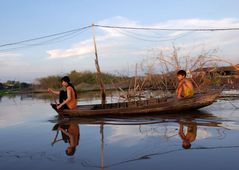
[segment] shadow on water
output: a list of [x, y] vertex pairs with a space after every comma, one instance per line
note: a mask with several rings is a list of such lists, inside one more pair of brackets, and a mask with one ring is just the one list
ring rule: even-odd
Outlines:
[[[86, 117], [66, 119], [54, 119], [49, 121], [54, 123], [52, 130], [56, 131], [56, 135], [52, 142], [54, 144], [60, 141], [63, 141], [68, 144], [67, 150], [73, 144], [75, 148], [78, 146], [80, 138], [79, 137], [80, 132], [79, 127], [81, 125], [99, 125], [101, 139], [100, 139], [101, 155], [100, 153], [101, 161], [101, 165], [95, 165], [86, 161], [82, 161], [82, 166], [89, 168], [110, 168], [124, 164], [142, 160], [151, 159], [152, 157], [170, 154], [177, 152], [180, 152], [186, 149], [197, 150], [207, 150], [221, 148], [239, 148], [239, 146], [199, 147], [191, 147], [193, 142], [196, 140], [197, 136], [198, 127], [215, 128], [223, 128], [219, 119], [214, 115], [208, 112], [196, 110], [197, 111], [168, 114], [164, 114], [151, 116], [136, 116], [124, 117], [120, 116], [108, 117], [90, 117], [92, 118]], [[124, 127], [125, 126], [139, 126], [139, 133], [145, 135], [140, 126], [154, 126], [154, 128], [150, 128], [149, 127], [150, 131], [154, 131], [155, 127], [159, 127], [164, 124], [173, 124], [174, 133], [171, 137], [178, 136], [180, 142], [181, 147], [177, 148], [174, 147], [170, 150], [150, 152], [148, 153], [143, 152], [142, 154], [122, 160], [118, 160], [113, 163], [105, 164], [104, 155], [105, 140], [104, 127], [107, 126], [113, 127], [116, 126]], [[74, 129], [79, 131], [73, 133], [69, 130], [69, 126], [74, 126], [73, 130]], [[60, 139], [57, 138], [60, 133], [61, 135]], [[78, 141], [72, 142], [70, 141], [78, 139]], [[171, 136], [169, 135], [165, 135], [166, 137]]]
[[148, 115], [132, 116], [118, 116], [92, 117], [81, 117], [69, 118], [61, 119], [57, 116], [51, 120], [49, 120], [50, 122], [55, 123], [60, 123], [75, 122], [79, 124], [90, 124], [109, 125], [136, 125], [157, 124], [169, 122], [174, 123], [176, 123], [183, 120], [186, 121], [194, 121], [201, 125], [205, 124], [209, 125], [210, 123], [213, 125], [217, 125], [221, 123], [216, 121], [221, 120], [216, 116], [209, 112], [205, 111], [197, 110], [193, 110], [195, 111], [190, 111], [177, 113], [153, 115], [147, 116]]

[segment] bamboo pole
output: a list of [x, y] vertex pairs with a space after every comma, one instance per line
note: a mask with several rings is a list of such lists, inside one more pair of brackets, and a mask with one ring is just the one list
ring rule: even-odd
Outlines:
[[95, 54], [95, 63], [97, 74], [96, 72], [96, 77], [97, 81], [100, 86], [101, 94], [101, 102], [103, 109], [106, 103], [106, 99], [105, 88], [102, 80], [100, 66], [99, 67], [98, 57], [96, 44], [95, 33], [94, 27], [94, 23], [92, 23], [92, 27], [93, 39]]
[[104, 170], [104, 126], [103, 122], [100, 126], [101, 141], [101, 169]]

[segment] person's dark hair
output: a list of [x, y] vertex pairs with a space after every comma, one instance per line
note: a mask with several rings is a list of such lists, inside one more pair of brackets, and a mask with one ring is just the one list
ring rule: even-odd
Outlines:
[[70, 81], [70, 78], [67, 76], [65, 76], [61, 78], [61, 82], [64, 81], [68, 83], [68, 85], [72, 87], [75, 93], [75, 97], [77, 100], [77, 93], [74, 87]]
[[70, 148], [70, 150], [65, 149], [67, 150], [65, 150], [66, 155], [71, 156], [73, 156], [75, 152], [76, 148], [75, 150], [75, 147], [71, 147], [73, 148]]
[[182, 147], [185, 149], [190, 149], [191, 148], [191, 144], [189, 143], [185, 144], [182, 144]]
[[181, 75], [186, 77], [186, 71], [183, 70], [179, 70], [177, 73], [177, 75]]
[[67, 76], [65, 76], [61, 78], [61, 82], [64, 81], [68, 83], [70, 83], [70, 78]]

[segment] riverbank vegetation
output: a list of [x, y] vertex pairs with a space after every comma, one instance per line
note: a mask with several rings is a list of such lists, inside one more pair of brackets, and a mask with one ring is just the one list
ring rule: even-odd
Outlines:
[[[135, 75], [132, 79], [128, 90], [124, 92], [124, 96], [127, 97], [127, 100], [134, 100], [140, 96], [144, 96], [145, 90], [152, 90], [156, 89], [165, 92], [165, 96], [167, 96], [169, 92], [174, 92], [177, 86], [178, 82], [176, 78], [176, 74], [178, 70], [185, 70], [187, 73], [187, 78], [191, 79], [197, 92], [206, 92], [212, 89], [220, 89], [225, 88], [232, 89], [239, 88], [239, 65], [231, 63], [228, 61], [217, 55], [217, 50], [202, 50], [200, 54], [194, 56], [189, 54], [185, 54], [185, 50], [180, 49], [173, 46], [172, 49], [168, 49], [167, 51], [153, 50], [149, 57], [140, 63], [135, 65]], [[138, 76], [138, 72], [143, 72], [146, 74], [143, 76]]]
[[[72, 84], [76, 87], [77, 91], [88, 91], [99, 90], [99, 85], [98, 85], [95, 72], [86, 71], [82, 72], [76, 71], [74, 70], [67, 74], [66, 75], [70, 77]], [[107, 73], [102, 73], [101, 77], [103, 81], [106, 86], [106, 88], [110, 89], [114, 88], [120, 84], [122, 86], [127, 86], [128, 82], [130, 78], [127, 76], [119, 75], [115, 75]], [[38, 89], [46, 89], [50, 87], [51, 88], [57, 89], [61, 88], [60, 79], [61, 81], [62, 75], [57, 75], [55, 76], [50, 76], [37, 79], [35, 90]]]
[[[121, 96], [126, 98], [140, 96], [147, 90], [162, 90], [166, 92], [174, 91], [177, 85], [177, 80], [175, 75], [178, 70], [182, 69], [187, 71], [188, 76], [193, 82], [198, 91], [205, 91], [214, 88], [219, 88], [226, 85], [227, 88], [239, 88], [239, 65], [233, 64], [216, 55], [217, 50], [202, 51], [199, 55], [194, 56], [187, 54], [186, 56], [180, 49], [173, 46], [172, 49], [167, 51], [168, 52], [157, 50], [152, 52], [147, 59], [135, 65], [135, 76], [120, 75], [116, 75], [108, 73], [102, 73], [101, 77], [106, 90], [119, 90]], [[26, 91], [31, 92], [46, 92], [48, 88], [61, 89], [60, 79], [66, 75], [70, 77], [72, 83], [76, 88], [77, 91], [92, 91], [101, 90], [97, 81], [96, 72], [86, 71], [81, 72], [74, 70], [63, 75], [55, 75], [39, 78], [32, 84], [17, 82], [19, 81], [8, 81], [5, 83], [0, 83], [0, 95], [12, 93], [17, 93]]]
[[24, 82], [16, 81], [8, 80], [8, 81], [1, 83], [0, 81], [0, 96], [8, 94], [13, 94], [18, 93], [32, 89], [32, 84]]

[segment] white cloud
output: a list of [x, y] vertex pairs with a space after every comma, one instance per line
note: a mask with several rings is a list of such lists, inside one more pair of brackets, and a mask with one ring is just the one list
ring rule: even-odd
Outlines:
[[[0, 63], [1, 69], [11, 69], [15, 67], [23, 67], [28, 66], [28, 64], [22, 60], [21, 59], [21, 58], [14, 56], [10, 57], [4, 56], [6, 57], [1, 57], [0, 59]], [[14, 71], [16, 71], [15, 69]]]
[[97, 24], [102, 25], [107, 25], [111, 26], [109, 25], [116, 26], [129, 26], [134, 27], [138, 25], [138, 21], [134, 21], [124, 17], [120, 16], [117, 16], [109, 18], [99, 21]]
[[[152, 137], [160, 137], [166, 139], [164, 140], [168, 140], [170, 136], [174, 136], [175, 138], [180, 139], [180, 137], [178, 134], [178, 130], [174, 130], [180, 128], [176, 126], [168, 125], [167, 127], [162, 124], [160, 127], [158, 123], [157, 126], [153, 125], [144, 125], [138, 126], [140, 125], [132, 126], [133, 125], [125, 126], [112, 126], [111, 130], [112, 130], [110, 134], [109, 133], [107, 139], [108, 143], [117, 143], [126, 144], [129, 148], [129, 146], [133, 146], [141, 141], [142, 139]], [[210, 132], [206, 129], [202, 127], [198, 126], [196, 140], [200, 140], [208, 138], [212, 136], [211, 132]], [[127, 143], [121, 142], [123, 141], [127, 141]], [[173, 137], [172, 140], [174, 140]]]
[[231, 18], [226, 18], [214, 20], [203, 19], [195, 18], [193, 19], [189, 19], [171, 20], [152, 25], [153, 27], [160, 28], [196, 28], [200, 29], [207, 28], [224, 28], [233, 27], [237, 27], [239, 26], [239, 22], [237, 19]]
[[[134, 73], [135, 64], [143, 61], [143, 59], [152, 57], [152, 50], [155, 54], [161, 50], [170, 56], [172, 53], [172, 44], [181, 48], [180, 55], [190, 55], [195, 56], [203, 50], [219, 49], [219, 53], [218, 55], [229, 61], [239, 63], [238, 55], [239, 51], [238, 45], [239, 43], [239, 31], [196, 32], [182, 31], [158, 31], [128, 30], [114, 29], [95, 27], [97, 48], [102, 71], [110, 72], [114, 70], [114, 71], [122, 73], [126, 71]], [[0, 63], [1, 81], [5, 79], [22, 77], [22, 79], [30, 80], [36, 77], [43, 76], [49, 74], [65, 73], [73, 69], [94, 70], [94, 49], [91, 29], [83, 35], [87, 37], [78, 42], [70, 44], [66, 47], [61, 43], [62, 48], [53, 48], [46, 51], [47, 58], [52, 60], [44, 60], [44, 54], [34, 49], [34, 51], [28, 50], [23, 54], [11, 52], [0, 52]], [[117, 26], [143, 27], [164, 28], [239, 28], [239, 19], [227, 18], [212, 20], [202, 19], [196, 18], [190, 19], [172, 20], [149, 24], [144, 24], [121, 16], [117, 16], [99, 21], [94, 24]], [[56, 60], [60, 58], [62, 60]]]
[[1, 83], [3, 80], [3, 82], [7, 80], [17, 80], [31, 82], [31, 81], [36, 74], [35, 73], [33, 69], [35, 69], [34, 68], [30, 62], [25, 59], [22, 55], [18, 54], [12, 54], [10, 53], [6, 55], [0, 57], [0, 79]]
[[89, 40], [88, 40], [81, 42], [72, 46], [71, 48], [65, 49], [55, 49], [47, 51], [47, 54], [50, 56], [48, 57], [53, 59], [56, 58], [63, 58], [75, 56], [84, 56], [90, 53], [92, 53], [93, 49], [91, 48], [94, 46], [90, 45], [91, 42], [91, 44], [93, 43]]
[[0, 52], [0, 58], [13, 57], [18, 57], [23, 55], [18, 53], [4, 52]]
[[[103, 57], [112, 57], [129, 56], [145, 57], [145, 55], [149, 49], [161, 47], [163, 49], [171, 49], [173, 41], [176, 46], [182, 46], [186, 47], [190, 50], [196, 46], [201, 46], [203, 43], [207, 49], [219, 48], [227, 54], [228, 50], [232, 56], [227, 56], [235, 59], [236, 54], [238, 54], [237, 48], [229, 47], [234, 44], [234, 46], [239, 43], [238, 37], [239, 33], [238, 31], [198, 32], [173, 31], [144, 31], [126, 30], [103, 28], [96, 27], [97, 36], [96, 37], [98, 50]], [[216, 20], [197, 19], [189, 19], [173, 20], [147, 25], [143, 25], [136, 21], [131, 20], [120, 16], [107, 19], [98, 22], [97, 24], [102, 25], [122, 26], [139, 27], [168, 28], [226, 28], [239, 27], [239, 20], [231, 18], [220, 19]], [[91, 36], [90, 38], [75, 45], [67, 49], [55, 49], [47, 51], [49, 58], [59, 58], [77, 56], [83, 58], [90, 54], [94, 53], [92, 38]], [[236, 50], [232, 55], [231, 50]]]

